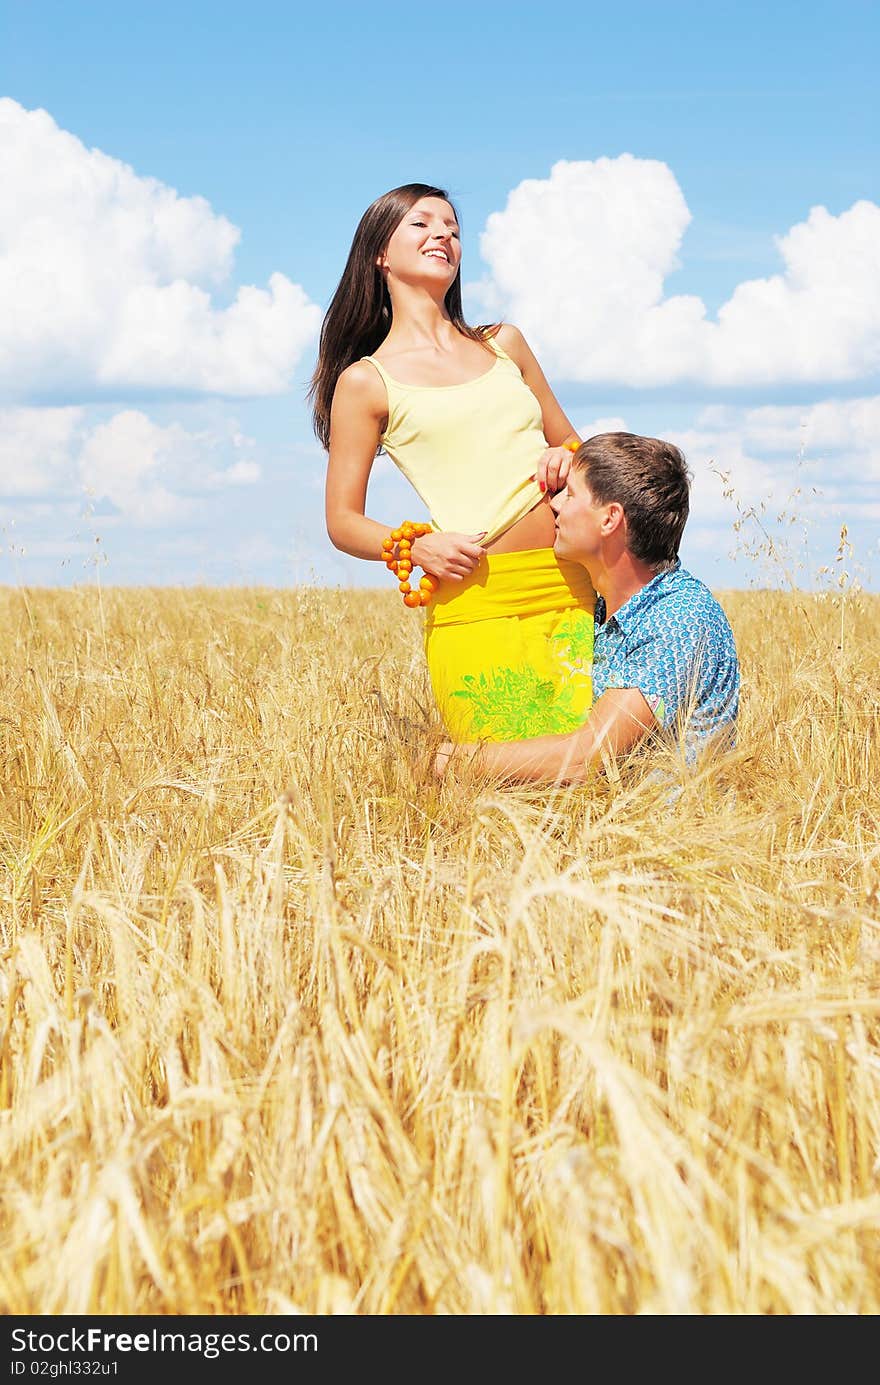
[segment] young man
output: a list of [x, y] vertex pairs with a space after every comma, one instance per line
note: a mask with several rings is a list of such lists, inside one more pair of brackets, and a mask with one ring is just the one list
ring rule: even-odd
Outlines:
[[583, 726], [570, 733], [522, 741], [463, 746], [443, 743], [434, 764], [440, 775], [453, 755], [470, 754], [478, 768], [524, 782], [578, 782], [608, 755], [624, 753], [657, 729], [680, 740], [688, 761], [693, 761], [701, 748], [717, 737], [733, 744], [739, 697], [739, 668], [733, 637], [725, 614], [706, 586], [682, 568], [677, 553], [688, 514], [690, 478], [684, 456], [676, 446], [661, 440], [621, 432], [596, 435], [582, 443], [574, 455], [565, 485], [550, 501], [556, 516], [555, 554], [580, 563], [587, 569], [597, 593], [593, 678], [594, 704]]

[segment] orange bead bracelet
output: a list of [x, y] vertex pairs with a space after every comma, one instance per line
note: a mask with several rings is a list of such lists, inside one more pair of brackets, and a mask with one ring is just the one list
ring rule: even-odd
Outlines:
[[406, 521], [391, 531], [382, 542], [380, 556], [389, 570], [395, 573], [405, 606], [413, 609], [428, 605], [439, 584], [437, 579], [426, 572], [419, 581], [417, 590], [413, 588], [410, 579], [413, 569], [411, 548], [413, 540], [432, 532], [432, 526], [426, 523]]

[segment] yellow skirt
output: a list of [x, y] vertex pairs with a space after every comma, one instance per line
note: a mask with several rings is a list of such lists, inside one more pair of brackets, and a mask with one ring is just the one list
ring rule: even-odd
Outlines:
[[582, 723], [592, 704], [593, 614], [596, 594], [583, 567], [557, 559], [552, 547], [486, 556], [476, 571], [461, 583], [442, 583], [426, 612], [425, 649], [434, 695], [451, 738], [456, 741], [504, 741], [570, 731]]

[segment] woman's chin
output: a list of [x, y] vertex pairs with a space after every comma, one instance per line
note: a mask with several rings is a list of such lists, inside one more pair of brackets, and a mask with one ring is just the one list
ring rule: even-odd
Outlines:
[[434, 291], [441, 287], [446, 293], [454, 280], [454, 273], [449, 272], [448, 267], [445, 266], [441, 269], [416, 272], [409, 275], [398, 275], [399, 282], [404, 283], [413, 288], [422, 288]]

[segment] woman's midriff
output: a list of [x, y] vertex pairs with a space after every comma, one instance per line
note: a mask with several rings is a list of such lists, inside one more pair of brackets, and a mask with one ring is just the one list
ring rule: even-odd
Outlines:
[[534, 549], [553, 547], [555, 539], [555, 516], [548, 503], [548, 499], [544, 498], [530, 511], [497, 538], [487, 545], [487, 551], [493, 553], [516, 552]]

